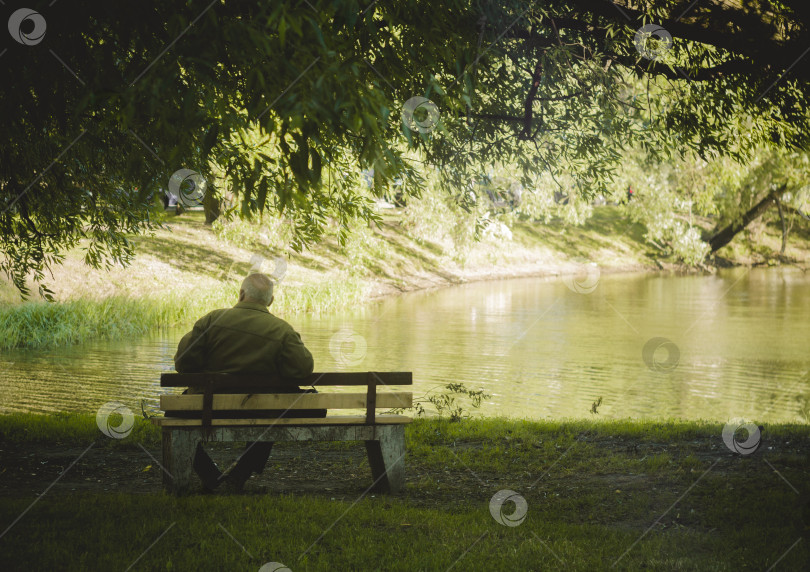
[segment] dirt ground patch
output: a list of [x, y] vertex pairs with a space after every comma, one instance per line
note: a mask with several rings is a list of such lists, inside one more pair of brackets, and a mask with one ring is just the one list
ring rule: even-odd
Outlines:
[[[585, 446], [596, 446], [600, 456], [622, 458], [622, 462], [604, 465], [569, 456], [563, 447], [554, 459], [532, 448], [515, 466], [505, 470], [472, 469], [463, 462], [460, 455], [485, 449], [491, 442], [460, 442], [440, 448], [446, 462], [429, 462], [417, 453], [406, 458], [406, 489], [392, 497], [417, 507], [454, 509], [485, 506], [496, 491], [503, 489], [519, 491], [536, 505], [542, 500], [563, 506], [590, 505], [569, 515], [572, 522], [594, 522], [635, 529], [649, 526], [650, 519], [640, 519], [626, 504], [659, 502], [663, 499], [676, 499], [709, 468], [714, 485], [741, 491], [762, 486], [795, 490], [797, 503], [807, 503], [806, 483], [810, 465], [807, 461], [808, 443], [773, 438], [754, 458], [741, 458], [709, 438], [671, 443], [654, 443], [633, 439], [584, 437]], [[0, 457], [4, 460], [0, 475], [0, 497], [71, 494], [78, 492], [120, 492], [151, 495], [162, 491], [161, 451], [158, 446], [127, 448], [96, 444], [86, 447], [0, 443]], [[212, 494], [272, 495], [305, 494], [352, 502], [364, 495], [379, 496], [367, 491], [373, 480], [362, 443], [339, 449], [323, 443], [277, 443], [263, 474], [251, 476], [242, 493], [219, 491]], [[235, 460], [245, 446], [238, 443], [208, 444], [207, 451], [222, 470]], [[660, 528], [691, 525], [704, 532], [712, 530], [710, 525], [700, 525], [685, 506], [683, 511], [670, 511], [656, 524]], [[661, 466], [640, 470], [631, 460], [642, 462], [648, 458], [665, 459]], [[797, 479], [797, 469], [804, 475]]]

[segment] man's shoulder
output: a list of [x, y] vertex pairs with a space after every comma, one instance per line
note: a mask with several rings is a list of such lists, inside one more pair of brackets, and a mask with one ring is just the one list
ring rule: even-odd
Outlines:
[[271, 313], [268, 313], [269, 318], [271, 319], [273, 324], [279, 328], [284, 330], [294, 332], [294, 328], [287, 322], [283, 319]]
[[221, 315], [229, 310], [229, 308], [219, 308], [221, 309], [216, 309], [209, 312], [202, 317], [201, 320], [210, 320], [214, 318], [221, 317]]
[[249, 312], [250, 318], [252, 323], [263, 324], [273, 330], [286, 333], [295, 331], [291, 325], [283, 319], [267, 311], [263, 311], [252, 308], [247, 308], [234, 306], [233, 308], [230, 308], [220, 311], [225, 312], [231, 312], [229, 311], [240, 312], [245, 311]]
[[294, 328], [286, 321], [268, 311], [262, 311], [254, 309], [234, 306], [234, 307], [213, 310], [201, 318], [201, 322], [212, 327], [237, 328], [248, 328], [252, 333], [271, 336], [275, 338], [296, 333]]
[[212, 327], [218, 323], [221, 325], [228, 322], [228, 315], [232, 312], [233, 308], [218, 308], [210, 311], [198, 320], [198, 324], [204, 324]]

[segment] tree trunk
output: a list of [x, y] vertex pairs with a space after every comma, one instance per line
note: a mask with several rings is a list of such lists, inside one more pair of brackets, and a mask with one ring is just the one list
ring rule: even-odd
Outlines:
[[786, 220], [784, 216], [781, 200], [778, 196], [775, 200], [777, 205], [777, 206], [781, 224], [782, 234], [782, 238], [780, 251], [780, 255], [784, 256], [786, 248], [786, 243], [788, 234], [788, 230]]
[[221, 212], [221, 201], [215, 194], [215, 190], [211, 184], [203, 198], [203, 208], [205, 216], [205, 224], [209, 225], [218, 218]]
[[733, 223], [724, 228], [709, 240], [712, 254], [729, 243], [736, 235], [766, 211], [772, 203], [777, 202], [788, 186], [784, 184], [770, 193], [753, 207], [746, 212], [739, 221]]

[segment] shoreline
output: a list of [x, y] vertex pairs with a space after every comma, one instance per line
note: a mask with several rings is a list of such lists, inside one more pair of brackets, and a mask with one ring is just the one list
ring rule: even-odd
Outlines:
[[[563, 272], [561, 267], [541, 267], [536, 269], [525, 269], [517, 272], [511, 271], [470, 274], [453, 280], [447, 280], [431, 281], [427, 279], [417, 280], [405, 287], [400, 288], [382, 281], [369, 281], [369, 288], [377, 288], [376, 292], [365, 298], [366, 303], [377, 302], [390, 297], [415, 292], [429, 292], [461, 285], [513, 279], [530, 278], [550, 278], [576, 274], [576, 267], [571, 267], [571, 272]], [[657, 269], [641, 266], [628, 266], [604, 269], [600, 268], [600, 274], [624, 274], [641, 273], [658, 274], [668, 272]]]
[[[257, 258], [262, 272], [275, 272], [279, 255], [285, 262], [283, 280], [275, 308], [280, 315], [337, 311], [410, 292], [431, 291], [456, 285], [516, 278], [550, 278], [577, 274], [590, 281], [602, 275], [640, 273], [666, 275], [711, 274], [722, 268], [791, 265], [805, 271], [803, 266], [810, 257], [810, 237], [795, 231], [785, 257], [776, 253], [780, 237], [777, 228], [764, 228], [756, 243], [741, 239], [698, 268], [667, 260], [644, 239], [644, 226], [629, 223], [617, 207], [601, 207], [581, 226], [524, 221], [513, 224], [508, 238], [487, 236], [479, 242], [459, 245], [440, 238], [419, 238], [401, 214], [388, 214], [379, 226], [355, 229], [357, 241], [340, 247], [331, 235], [303, 252], [279, 251], [266, 243], [263, 234], [257, 242], [240, 235], [219, 235], [203, 222], [202, 213], [188, 213], [167, 222], [167, 229], [156, 231], [154, 236], [131, 237], [137, 254], [129, 266], [114, 265], [110, 270], [88, 268], [83, 262], [80, 245], [66, 254], [64, 265], [54, 268], [52, 286], [56, 304], [38, 300], [20, 301], [18, 292], [0, 279], [0, 349], [65, 346], [95, 339], [116, 339], [140, 335], [161, 327], [186, 326], [213, 308], [232, 306], [242, 277], [254, 270]], [[596, 264], [596, 275], [583, 264]], [[612, 234], [619, 224], [623, 232]]]
[[[432, 281], [428, 279], [416, 280], [404, 287], [398, 287], [383, 281], [369, 281], [368, 286], [379, 290], [366, 298], [366, 302], [377, 302], [393, 296], [422, 291], [428, 292], [461, 285], [503, 280], [527, 278], [550, 278], [577, 275], [581, 269], [580, 265], [570, 264], [568, 265], [531, 267], [519, 266], [511, 266], [500, 272], [475, 272], [451, 279]], [[689, 267], [685, 265], [671, 264], [661, 267], [639, 264], [630, 264], [614, 266], [599, 266], [599, 275], [629, 274], [674, 275], [713, 274], [717, 271], [733, 268], [754, 268], [762, 265], [740, 263], [728, 266], [709, 266], [702, 268]]]

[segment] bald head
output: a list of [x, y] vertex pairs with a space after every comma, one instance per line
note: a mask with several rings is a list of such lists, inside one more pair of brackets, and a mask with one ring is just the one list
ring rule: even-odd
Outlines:
[[266, 274], [260, 273], [252, 273], [243, 280], [240, 290], [239, 301], [251, 302], [269, 306], [273, 300], [273, 282]]

